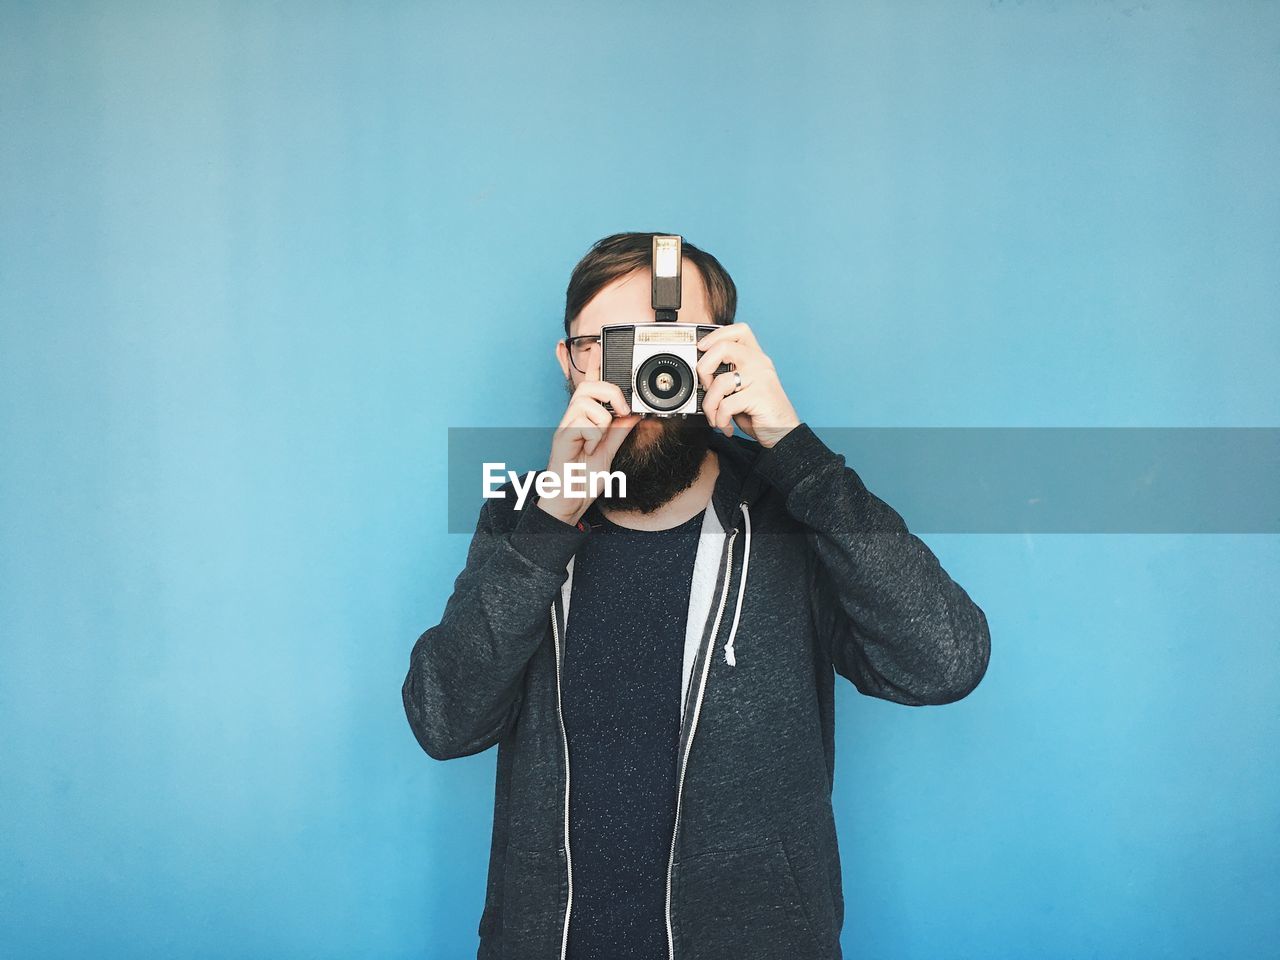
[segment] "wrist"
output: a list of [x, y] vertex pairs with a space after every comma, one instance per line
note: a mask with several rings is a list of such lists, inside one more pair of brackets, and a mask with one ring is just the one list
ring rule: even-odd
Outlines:
[[578, 522], [585, 513], [589, 503], [583, 499], [567, 500], [557, 497], [540, 497], [535, 501], [534, 506], [556, 519], [571, 526], [576, 526]]
[[562, 572], [569, 560], [585, 540], [586, 534], [584, 530], [566, 522], [537, 507], [536, 503], [524, 508], [511, 534], [510, 545], [532, 563], [549, 572]]
[[845, 458], [831, 449], [816, 436], [809, 425], [803, 422], [793, 429], [771, 449], [762, 452], [755, 462], [753, 470], [782, 493], [788, 495], [798, 485], [834, 469], [846, 469]]
[[768, 449], [773, 447], [800, 425], [800, 421], [798, 419], [793, 422], [771, 429], [757, 431], [757, 439], [761, 446]]

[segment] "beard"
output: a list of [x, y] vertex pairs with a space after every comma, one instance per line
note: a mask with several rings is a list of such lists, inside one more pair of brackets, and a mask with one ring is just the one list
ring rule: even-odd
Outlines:
[[693, 485], [698, 477], [710, 446], [711, 424], [701, 415], [666, 417], [644, 417], [631, 431], [620, 446], [609, 469], [622, 472], [626, 478], [626, 496], [603, 494], [595, 501], [618, 511], [635, 511], [645, 514], [653, 512]]
[[[651, 513], [694, 484], [697, 479], [709, 448], [711, 425], [695, 416], [678, 416], [669, 418], [646, 418], [633, 428], [613, 458], [610, 470], [622, 472], [626, 477], [627, 496], [603, 495], [598, 500], [615, 510]], [[661, 424], [660, 430], [645, 427], [647, 421]], [[643, 427], [650, 435], [644, 438], [640, 436]]]

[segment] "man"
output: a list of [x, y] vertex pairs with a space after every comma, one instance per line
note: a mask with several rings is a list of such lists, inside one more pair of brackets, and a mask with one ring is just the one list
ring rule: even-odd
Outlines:
[[796, 414], [767, 355], [747, 325], [735, 323], [736, 287], [716, 259], [685, 241], [680, 321], [720, 325], [699, 343], [705, 419], [632, 416], [618, 387], [600, 380], [598, 334], [603, 323], [650, 322], [651, 233], [613, 235], [596, 243], [572, 273], [557, 356], [572, 397], [552, 443], [547, 470], [563, 477], [567, 462], [626, 474], [626, 497], [543, 497], [517, 512], [512, 496], [485, 501], [465, 565], [439, 623], [417, 639], [401, 695], [412, 728], [423, 749], [437, 760], [469, 755], [499, 744], [493, 833], [478, 956], [553, 960], [839, 958], [844, 902], [831, 796], [834, 752], [834, 674], [846, 677], [864, 694], [908, 705], [946, 704], [967, 696], [987, 670], [990, 637], [985, 615], [905, 524]]

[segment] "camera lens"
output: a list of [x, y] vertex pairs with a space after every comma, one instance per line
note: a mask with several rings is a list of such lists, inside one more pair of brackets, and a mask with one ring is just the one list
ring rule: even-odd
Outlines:
[[695, 379], [692, 370], [684, 360], [672, 354], [657, 354], [642, 362], [636, 377], [636, 387], [645, 403], [655, 410], [666, 412], [676, 410], [688, 400], [694, 389]]

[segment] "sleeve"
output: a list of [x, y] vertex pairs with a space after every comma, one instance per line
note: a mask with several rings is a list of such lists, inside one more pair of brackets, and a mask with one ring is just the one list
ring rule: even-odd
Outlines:
[[990, 655], [990, 634], [985, 614], [946, 572], [930, 549], [908, 529], [900, 514], [870, 492], [853, 469], [802, 423], [762, 454], [754, 469], [783, 494], [788, 512], [805, 527], [814, 558], [809, 590], [817, 628], [836, 672], [850, 680], [862, 694], [913, 706], [951, 703], [967, 696], [985, 675]]
[[526, 666], [546, 635], [553, 600], [567, 578], [567, 563], [588, 534], [548, 514], [532, 502], [522, 511], [513, 529], [505, 533], [494, 527], [499, 500], [485, 500], [462, 572], [456, 579], [440, 623], [426, 630], [414, 644], [402, 692], [403, 705], [415, 737], [428, 755], [441, 760], [477, 754], [498, 742], [510, 729], [519, 713]]

